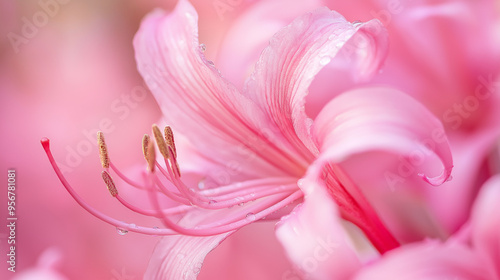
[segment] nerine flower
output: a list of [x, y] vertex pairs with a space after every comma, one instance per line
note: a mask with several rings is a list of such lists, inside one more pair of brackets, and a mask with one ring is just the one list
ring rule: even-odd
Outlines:
[[434, 240], [427, 240], [404, 246], [385, 255], [379, 260], [364, 268], [352, 279], [391, 279], [395, 278], [402, 279], [500, 279], [500, 237], [499, 233], [500, 225], [500, 219], [498, 215], [499, 207], [497, 199], [500, 195], [500, 177], [496, 175], [488, 180], [481, 189], [479, 194], [474, 203], [470, 219], [462, 229], [445, 242]]
[[[199, 272], [204, 257], [227, 236], [243, 226], [264, 219], [276, 219], [289, 213], [287, 206], [310, 200], [316, 201], [319, 193], [327, 201], [324, 207], [317, 205], [319, 212], [311, 214], [310, 207], [297, 207], [281, 224], [279, 238], [285, 246], [300, 242], [306, 247], [308, 235], [300, 232], [311, 232], [304, 220], [315, 224], [322, 223], [323, 211], [338, 211], [328, 203], [335, 202], [341, 217], [357, 226], [381, 254], [399, 246], [398, 242], [381, 221], [358, 187], [343, 170], [342, 163], [351, 156], [370, 151], [383, 151], [407, 156], [416, 150], [424, 151], [429, 166], [442, 165], [441, 174], [434, 176], [420, 175], [423, 180], [433, 185], [439, 185], [449, 178], [452, 166], [451, 154], [446, 138], [434, 139], [435, 132], [443, 130], [441, 123], [419, 103], [397, 90], [381, 87], [356, 88], [336, 97], [326, 104], [314, 121], [305, 114], [305, 98], [310, 84], [321, 69], [336, 57], [343, 56], [361, 80], [378, 73], [387, 51], [387, 34], [380, 22], [374, 20], [363, 23], [349, 23], [338, 13], [322, 8], [299, 17], [272, 37], [242, 90], [227, 81], [211, 61], [207, 60], [203, 54], [205, 47], [198, 42], [197, 13], [187, 0], [180, 0], [173, 13], [154, 12], [145, 19], [134, 40], [138, 68], [160, 106], [167, 124], [163, 131], [154, 124], [152, 136], [145, 135], [142, 147], [148, 166], [144, 180], [139, 182], [127, 177], [110, 159], [102, 133], [98, 135], [103, 169], [102, 176], [112, 196], [133, 211], [160, 219], [164, 227], [145, 227], [119, 221], [100, 212], [83, 201], [64, 178], [50, 152], [48, 139], [43, 139], [42, 143], [57, 174], [68, 191], [82, 207], [97, 217], [123, 231], [166, 236], [154, 253], [146, 278], [193, 279]], [[145, 210], [122, 198], [111, 176], [113, 172], [127, 183], [148, 193], [153, 208]], [[194, 170], [198, 177], [183, 172], [183, 162], [193, 161], [194, 156], [198, 165]], [[188, 145], [176, 146], [173, 131], [187, 139]], [[287, 250], [292, 258], [306, 251]], [[431, 147], [421, 140], [435, 140], [435, 145]], [[181, 161], [184, 151], [192, 157]], [[427, 167], [421, 172], [434, 172]], [[192, 178], [203, 178], [199, 183]]]

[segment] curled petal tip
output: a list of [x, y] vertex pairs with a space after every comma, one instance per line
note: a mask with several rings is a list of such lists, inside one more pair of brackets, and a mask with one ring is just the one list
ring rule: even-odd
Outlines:
[[441, 174], [435, 177], [429, 177], [422, 173], [419, 173], [418, 176], [419, 176], [426, 182], [433, 186], [438, 186], [448, 181], [450, 181], [454, 178], [451, 176], [451, 172], [453, 168], [453, 166], [450, 167], [446, 168], [445, 169]]

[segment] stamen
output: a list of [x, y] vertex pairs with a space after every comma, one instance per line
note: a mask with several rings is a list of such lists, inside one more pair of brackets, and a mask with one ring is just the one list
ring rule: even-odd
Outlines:
[[152, 190], [153, 186], [152, 184], [153, 180], [151, 172], [148, 177], [149, 192], [148, 193], [150, 199], [162, 221], [165, 226], [181, 234], [192, 236], [208, 236], [225, 233], [235, 230], [260, 219], [280, 209], [303, 196], [300, 190], [286, 196], [279, 197], [274, 201], [256, 205], [257, 212], [255, 214], [248, 212], [245, 219], [241, 219], [225, 224], [217, 226], [213, 226], [213, 224], [195, 226], [195, 228], [186, 228], [177, 224], [164, 215], [161, 215], [161, 209], [159, 205], [158, 198]]
[[[133, 205], [127, 201], [119, 195], [116, 196], [116, 197], [120, 203], [129, 209], [135, 212], [146, 216], [150, 216], [154, 217], [161, 218], [161, 215], [159, 216], [157, 211], [155, 210], [143, 209]], [[163, 215], [169, 215], [185, 213], [193, 208], [190, 206], [184, 205], [180, 205], [171, 208], [163, 209], [161, 211]]]
[[148, 152], [148, 148], [150, 140], [150, 138], [148, 134], [146, 134], [143, 136], [142, 143], [142, 148], [143, 154], [145, 158], [146, 160], [148, 156], [147, 157]]
[[167, 146], [165, 141], [161, 132], [156, 124], [155, 123], [152, 127], [153, 132], [156, 142], [161, 154], [162, 154], [165, 159], [169, 158], [168, 157]]
[[[151, 141], [147, 141], [148, 143], [146, 150], [146, 160], [148, 164], [148, 169], [150, 172], [154, 172], [155, 168], [156, 158], [156, 154], [153, 142]], [[148, 138], [149, 140], [149, 137]]]
[[169, 157], [170, 164], [173, 170], [175, 175], [177, 178], [181, 177], [180, 168], [178, 163], [176, 159], [176, 155], [174, 149], [173, 151], [172, 146], [169, 146], [168, 149], [169, 154], [170, 158]]
[[173, 132], [170, 126], [166, 126], [164, 130], [165, 137], [166, 143], [168, 146], [172, 148], [174, 157], [177, 158], [177, 155], [175, 143]]
[[110, 161], [110, 167], [123, 181], [132, 186], [139, 189], [145, 189], [145, 187], [141, 185], [141, 184], [134, 181], [129, 178], [124, 174]]
[[102, 171], [102, 177], [108, 189], [108, 190], [113, 197], [116, 197], [118, 194], [118, 192], [114, 183], [110, 175], [107, 171]]
[[97, 133], [97, 137], [99, 149], [99, 153], [102, 166], [102, 167], [106, 169], [109, 168], [109, 161], [110, 163], [109, 156], [107, 150], [107, 145], [106, 145], [103, 133], [100, 131], [98, 132]]
[[50, 163], [57, 176], [65, 188], [68, 192], [79, 205], [91, 214], [97, 218], [105, 222], [118, 228], [126, 229], [126, 230], [139, 233], [151, 235], [156, 235], [160, 236], [173, 235], [178, 234], [171, 229], [164, 229], [152, 228], [137, 226], [120, 221], [117, 220], [106, 215], [92, 207], [80, 197], [77, 193], [71, 186], [66, 179], [57, 165], [53, 156], [50, 150], [50, 142], [48, 138], [42, 138], [41, 143], [46, 153]]

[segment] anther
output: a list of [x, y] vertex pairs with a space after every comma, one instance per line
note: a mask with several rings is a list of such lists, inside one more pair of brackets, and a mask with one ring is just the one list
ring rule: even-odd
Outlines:
[[165, 141], [161, 132], [156, 124], [155, 123], [152, 127], [153, 133], [157, 144], [161, 154], [162, 154], [165, 159], [169, 158], [168, 157], [167, 148]]
[[148, 155], [148, 149], [150, 141], [150, 138], [148, 134], [146, 134], [143, 136], [142, 143], [142, 149], [144, 157], [147, 161]]
[[156, 158], [156, 154], [153, 142], [149, 140], [148, 144], [147, 149], [146, 147], [147, 152], [145, 157], [148, 164], [148, 170], [151, 172], [153, 172], [155, 168]]
[[166, 126], [164, 130], [166, 144], [171, 147], [172, 147], [174, 157], [177, 158], [177, 154], [176, 149], [173, 132], [170, 126]]
[[110, 175], [107, 171], [102, 171], [102, 177], [106, 185], [108, 190], [113, 197], [116, 197], [118, 194], [118, 192], [114, 183]]
[[107, 147], [105, 142], [103, 133], [100, 130], [97, 134], [97, 137], [99, 149], [100, 160], [103, 168], [109, 168], [109, 161], [110, 163], [109, 156], [107, 151]]

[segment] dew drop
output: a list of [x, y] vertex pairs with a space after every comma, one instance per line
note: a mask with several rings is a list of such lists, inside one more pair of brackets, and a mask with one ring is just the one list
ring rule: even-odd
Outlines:
[[322, 65], [326, 65], [330, 63], [331, 59], [330, 57], [326, 56], [324, 58], [323, 56], [320, 60], [320, 64]]
[[212, 66], [214, 66], [214, 62], [210, 60], [208, 60], [207, 63]]
[[118, 234], [123, 236], [124, 235], [128, 233], [128, 230], [117, 227], [116, 229]]
[[254, 215], [252, 212], [249, 212], [248, 214], [247, 212], [246, 219], [250, 221], [255, 221], [256, 219], [255, 213]]
[[354, 27], [357, 27], [359, 26], [363, 23], [361, 21], [357, 20], [353, 22], [352, 23]]
[[453, 180], [453, 176], [450, 175], [446, 181], [447, 182]]
[[202, 179], [198, 182], [198, 188], [201, 190], [205, 189], [206, 185], [205, 186], [206, 182], [205, 178], [204, 178]]
[[138, 228], [137, 225], [133, 224], [128, 225], [133, 228]]
[[200, 43], [199, 48], [202, 53], [206, 51], [206, 45], [205, 44], [201, 44]]
[[215, 200], [211, 200], [210, 199], [209, 204], [215, 204], [218, 202]]
[[297, 181], [297, 185], [300, 187], [304, 186], [304, 179], [300, 179]]

